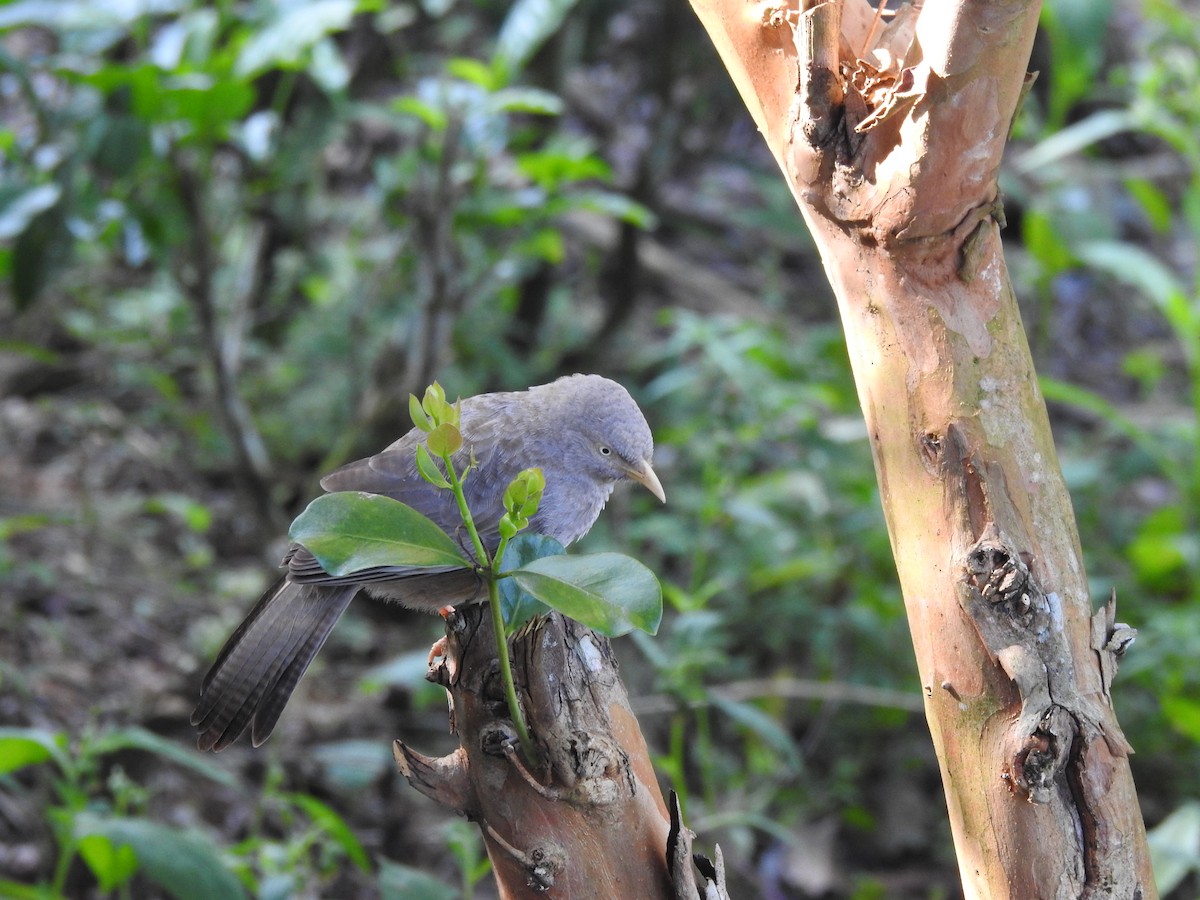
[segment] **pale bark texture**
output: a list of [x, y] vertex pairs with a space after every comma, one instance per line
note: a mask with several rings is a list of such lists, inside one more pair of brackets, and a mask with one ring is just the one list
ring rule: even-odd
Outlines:
[[725, 897], [719, 850], [715, 867], [693, 868], [690, 833], [681, 823], [676, 803], [670, 813], [660, 793], [645, 742], [629, 705], [608, 639], [557, 613], [534, 620], [511, 639], [513, 670], [527, 721], [541, 757], [536, 765], [523, 762], [503, 696], [490, 617], [483, 604], [462, 607], [448, 618], [445, 653], [429, 675], [450, 693], [452, 728], [460, 739], [460, 748], [448, 757], [430, 759], [396, 740], [393, 751], [402, 773], [417, 789], [480, 825], [502, 898], [637, 898], [641, 900], [695, 900], [699, 881], [713, 898]]
[[795, 194], [837, 296], [852, 365], [871, 440], [884, 509], [912, 632], [930, 728], [941, 769], [965, 894], [968, 898], [1148, 898], [1155, 895], [1141, 816], [1128, 765], [1129, 746], [1113, 714], [1109, 689], [1117, 660], [1132, 639], [1132, 630], [1115, 623], [1112, 602], [1093, 616], [1073, 514], [1001, 249], [1002, 212], [996, 178], [1010, 124], [1027, 84], [1026, 67], [1040, 7], [1035, 1], [935, 0], [879, 18], [864, 0], [824, 3], [802, 10], [784, 3], [737, 0], [691, 0]]

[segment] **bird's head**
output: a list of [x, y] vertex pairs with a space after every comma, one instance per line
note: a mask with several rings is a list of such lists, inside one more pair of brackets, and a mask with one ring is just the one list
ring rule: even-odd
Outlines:
[[581, 457], [576, 464], [588, 471], [598, 482], [611, 484], [631, 480], [640, 483], [661, 501], [665, 503], [665, 492], [651, 464], [654, 446], [651, 432], [642, 412], [626, 389], [614, 381], [595, 375], [573, 375], [554, 382], [560, 394], [571, 406], [569, 421], [577, 423], [578, 433], [575, 448]]

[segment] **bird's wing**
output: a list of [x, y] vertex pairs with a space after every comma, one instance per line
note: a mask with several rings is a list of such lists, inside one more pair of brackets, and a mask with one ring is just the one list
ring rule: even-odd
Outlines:
[[[425, 436], [414, 430], [376, 455], [349, 463], [322, 478], [321, 485], [327, 491], [360, 491], [387, 496], [408, 505], [434, 522], [473, 559], [475, 555], [452, 491], [431, 486], [418, 473], [415, 458], [417, 445]], [[520, 434], [515, 432], [507, 418], [469, 407], [464, 400], [462, 427], [465, 445], [454, 455], [455, 469], [461, 473], [470, 466], [463, 488], [474, 523], [486, 548], [491, 551], [499, 544], [499, 521], [504, 513], [503, 494], [506, 485], [523, 467], [519, 458]], [[330, 576], [306, 550], [294, 546], [284, 561], [294, 582], [314, 584], [379, 583], [409, 576], [437, 574], [451, 569], [377, 567], [342, 577]]]

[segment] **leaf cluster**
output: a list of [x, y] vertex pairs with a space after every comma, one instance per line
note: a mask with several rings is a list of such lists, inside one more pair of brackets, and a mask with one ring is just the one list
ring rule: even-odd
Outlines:
[[140, 728], [127, 728], [86, 735], [72, 745], [67, 735], [29, 728], [0, 728], [0, 777], [46, 766], [52, 771], [55, 798], [45, 811], [58, 845], [58, 860], [51, 883], [30, 886], [0, 879], [0, 893], [15, 898], [64, 897], [72, 860], [81, 859], [102, 891], [109, 892], [125, 887], [138, 874], [180, 900], [208, 900], [219, 897], [244, 897], [243, 887], [231, 871], [223, 865], [211, 841], [149, 819], [135, 809], [145, 804], [145, 794], [116, 768], [105, 773], [106, 758], [125, 751], [151, 752], [216, 784], [232, 787], [235, 780], [224, 770], [180, 749], [177, 745]]
[[[466, 360], [464, 382], [530, 380], [525, 350], [542, 326], [536, 322], [507, 339], [526, 279], [569, 261], [563, 221], [585, 209], [605, 220], [650, 225], [650, 212], [611, 185], [614, 176], [591, 140], [563, 133], [563, 100], [551, 91], [518, 83], [524, 66], [563, 22], [573, 3], [516, 3], [507, 12], [502, 40], [461, 33], [465, 17], [405, 13], [368, 0], [307, 0], [284, 7], [183, 2], [160, 7], [73, 0], [51, 17], [46, 3], [9, 3], [0, 16], [0, 33], [49, 32], [47, 51], [2, 58], [14, 86], [14, 117], [0, 125], [0, 279], [10, 287], [5, 296], [34, 328], [9, 333], [18, 353], [38, 354], [37, 328], [50, 326], [59, 341], [79, 341], [102, 350], [121, 392], [158, 401], [159, 413], [178, 434], [181, 452], [216, 461], [260, 443], [259, 468], [291, 477], [286, 463], [327, 451], [326, 469], [376, 441], [402, 411], [387, 407], [352, 416], [360, 397], [392, 394], [397, 380], [446, 373], [454, 359]], [[356, 27], [394, 56], [360, 68], [340, 36]], [[214, 379], [234, 379], [249, 409], [222, 414], [206, 397]], [[595, 280], [589, 268], [572, 266], [568, 292]], [[553, 330], [575, 320], [552, 305]], [[349, 154], [357, 161], [346, 168], [328, 164]], [[330, 433], [345, 434], [345, 444], [328, 447]], [[411, 316], [415, 331], [394, 327]], [[222, 359], [226, 376], [211, 370]]]

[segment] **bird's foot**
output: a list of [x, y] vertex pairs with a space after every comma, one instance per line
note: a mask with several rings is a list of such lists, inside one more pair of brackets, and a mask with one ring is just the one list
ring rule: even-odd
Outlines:
[[429, 667], [433, 666], [435, 659], [442, 657], [446, 657], [448, 645], [447, 636], [443, 636], [433, 643], [429, 652], [427, 663]]

